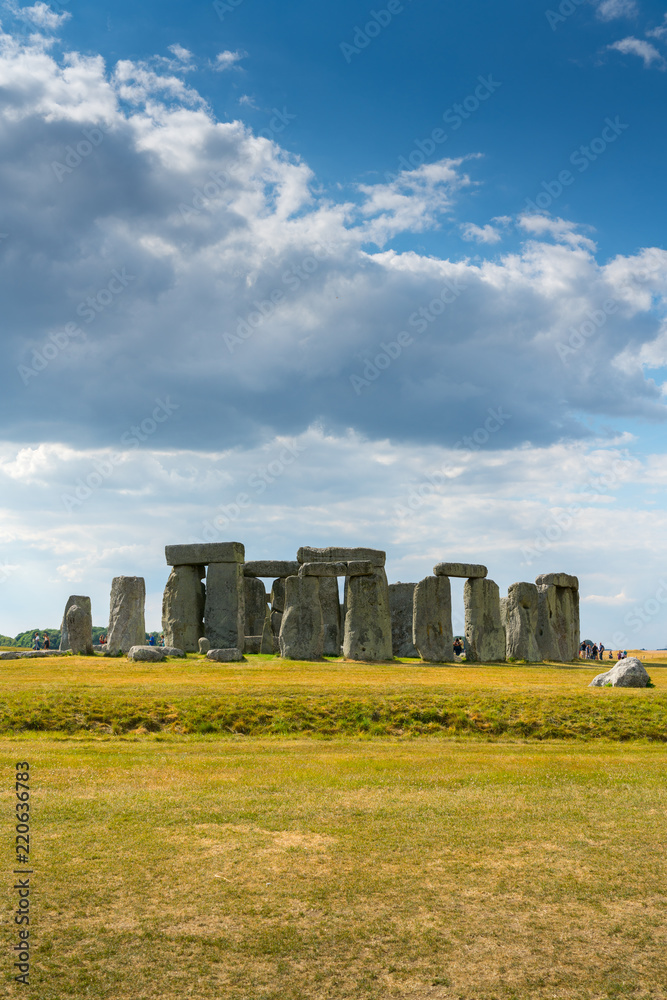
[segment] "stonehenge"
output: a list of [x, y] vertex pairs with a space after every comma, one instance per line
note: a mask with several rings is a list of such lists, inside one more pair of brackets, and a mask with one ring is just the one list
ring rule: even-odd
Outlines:
[[[68, 613], [71, 607], [75, 605], [81, 609], [85, 609], [91, 617], [91, 630], [92, 628], [91, 599], [86, 596], [70, 596], [67, 601], [63, 615], [61, 627], [61, 638], [59, 646], [60, 651], [66, 651], [72, 648], [70, 641], [69, 630], [67, 618]], [[92, 643], [92, 631], [91, 633], [91, 645]]]
[[[245, 548], [239, 541], [165, 546], [166, 562], [172, 568], [163, 597], [163, 629], [166, 643], [193, 653], [229, 651], [279, 654], [285, 659], [316, 660], [328, 655], [366, 662], [391, 661], [394, 657], [417, 658], [429, 663], [454, 662], [450, 578], [464, 578], [465, 645], [467, 662], [542, 661], [566, 662], [577, 659], [579, 643], [579, 598], [577, 577], [562, 573], [541, 574], [536, 581], [512, 584], [504, 597], [483, 564], [443, 561], [433, 566], [433, 575], [415, 583], [387, 584], [385, 551], [362, 547], [300, 547], [295, 560], [263, 559], [245, 562]], [[344, 600], [339, 599], [339, 582], [344, 579]], [[268, 596], [264, 581], [272, 581]]]
[[68, 609], [65, 616], [69, 647], [75, 655], [93, 655], [92, 622], [90, 599], [87, 599], [87, 603], [77, 604], [72, 604]]

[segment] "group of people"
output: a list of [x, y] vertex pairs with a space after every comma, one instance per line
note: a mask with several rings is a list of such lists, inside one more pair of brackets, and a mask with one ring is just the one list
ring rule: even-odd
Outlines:
[[[594, 644], [584, 641], [580, 645], [579, 652], [580, 658], [596, 660], [604, 660], [605, 647], [602, 643]], [[627, 657], [627, 651], [623, 650], [619, 650], [615, 653], [611, 650], [607, 650], [607, 659], [612, 661], [615, 657], [618, 661]]]
[[43, 633], [43, 637], [40, 637], [40, 633], [36, 632], [33, 638], [32, 649], [37, 650], [43, 649], [47, 650], [51, 648], [49, 635], [45, 632]]
[[165, 646], [165, 641], [164, 636], [162, 633], [156, 641], [155, 635], [150, 635], [147, 643], [151, 646]]

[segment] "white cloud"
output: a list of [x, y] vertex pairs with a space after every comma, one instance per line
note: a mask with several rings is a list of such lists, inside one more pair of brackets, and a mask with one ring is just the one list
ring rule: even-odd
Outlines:
[[239, 105], [249, 107], [255, 110], [259, 109], [254, 99], [251, 95], [243, 94], [239, 99]]
[[214, 67], [217, 71], [224, 71], [233, 67], [243, 59], [247, 57], [247, 53], [240, 51], [241, 50], [233, 51], [225, 50], [217, 55], [215, 60]]
[[72, 16], [67, 10], [59, 14], [54, 11], [45, 3], [40, 1], [29, 7], [19, 7], [15, 2], [9, 2], [5, 4], [14, 16], [21, 19], [29, 22], [39, 29], [48, 31], [52, 31], [58, 28], [67, 20]]
[[635, 0], [601, 0], [597, 5], [597, 14], [600, 19], [607, 21], [624, 17], [634, 17], [638, 12], [638, 8]]
[[654, 37], [659, 39], [664, 38], [667, 34], [667, 14], [665, 14], [663, 18], [663, 23], [657, 27], [646, 32], [647, 36]]
[[182, 63], [188, 63], [192, 61], [194, 55], [190, 51], [177, 43], [168, 47], [169, 51]]
[[665, 69], [665, 61], [658, 50], [649, 42], [630, 36], [608, 46], [609, 49], [618, 51], [624, 54], [632, 54], [637, 56], [642, 59], [646, 69], [655, 63], [661, 69]]
[[475, 241], [479, 243], [493, 244], [501, 241], [502, 236], [499, 230], [488, 223], [481, 227], [473, 223], [464, 223], [460, 226], [463, 239], [467, 241]]

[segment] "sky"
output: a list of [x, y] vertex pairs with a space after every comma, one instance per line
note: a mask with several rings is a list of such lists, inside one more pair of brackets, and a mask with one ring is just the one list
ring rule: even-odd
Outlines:
[[[406, 0], [272, 4], [266, 0], [93, 4], [82, 0], [27, 6], [0, 0], [0, 278], [3, 373], [0, 401], [0, 634], [58, 625], [69, 594], [90, 595], [95, 624], [106, 624], [111, 579], [120, 574], [146, 577], [148, 629], [159, 629], [167, 544], [200, 540], [244, 542], [247, 558], [293, 558], [299, 545], [368, 545], [386, 550], [389, 582], [421, 580], [440, 561], [483, 562], [501, 589], [546, 572], [570, 572], [580, 579], [582, 637], [630, 649], [667, 647], [667, 483], [666, 160], [667, 5], [639, 0], [563, 0], [555, 4]], [[455, 589], [454, 627], [461, 630], [461, 589]]]

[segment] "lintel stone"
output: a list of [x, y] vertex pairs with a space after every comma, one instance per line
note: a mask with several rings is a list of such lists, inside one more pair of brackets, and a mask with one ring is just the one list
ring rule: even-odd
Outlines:
[[564, 573], [549, 573], [538, 576], [535, 581], [537, 586], [552, 585], [571, 588], [578, 590], [579, 588], [578, 577]]
[[336, 577], [348, 575], [348, 568], [346, 562], [309, 562], [301, 565], [297, 573], [301, 577], [315, 576], [320, 577]]
[[487, 577], [488, 573], [487, 567], [480, 564], [446, 563], [439, 563], [433, 568], [434, 575], [470, 579]]
[[244, 566], [244, 575], [247, 577], [270, 578], [283, 578], [298, 575], [299, 569], [299, 564], [296, 560], [292, 561], [286, 560], [257, 560], [246, 562]]
[[374, 549], [358, 547], [359, 548], [333, 547], [324, 548], [302, 547], [298, 550], [297, 557], [299, 563], [318, 562], [347, 562], [351, 560], [356, 561], [370, 561], [374, 567], [384, 567], [386, 560], [386, 552]]
[[172, 566], [181, 565], [207, 565], [215, 563], [245, 562], [245, 548], [243, 544], [238, 542], [220, 542], [218, 543], [202, 543], [167, 545], [165, 549], [166, 560], [167, 564]]

